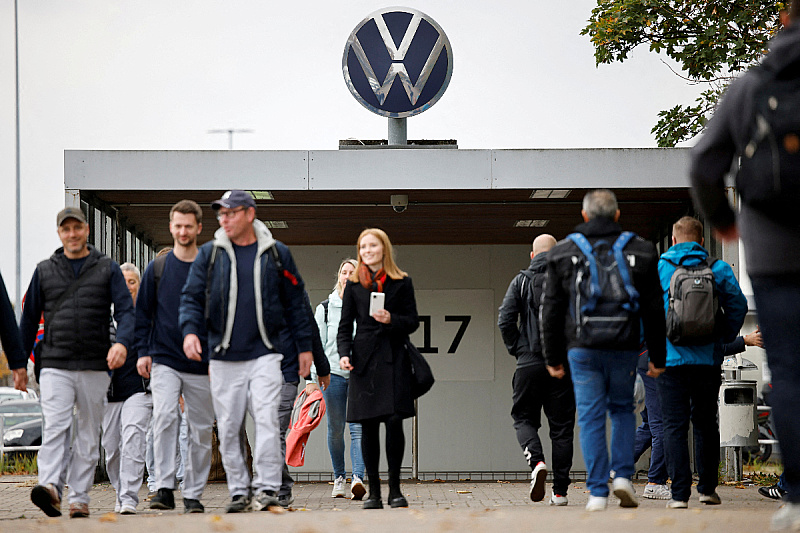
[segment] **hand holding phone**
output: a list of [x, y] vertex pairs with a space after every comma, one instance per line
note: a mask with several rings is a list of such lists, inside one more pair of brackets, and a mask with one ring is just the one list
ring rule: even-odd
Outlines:
[[375, 312], [384, 309], [385, 293], [377, 292], [370, 292], [370, 303], [369, 312], [370, 316], [374, 316]]

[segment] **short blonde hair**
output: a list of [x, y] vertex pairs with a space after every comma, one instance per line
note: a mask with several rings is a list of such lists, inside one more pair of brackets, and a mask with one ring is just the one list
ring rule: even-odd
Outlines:
[[362, 259], [359, 250], [360, 246], [360, 242], [366, 235], [373, 235], [380, 241], [383, 246], [383, 268], [389, 278], [397, 280], [408, 276], [407, 272], [401, 271], [394, 261], [394, 254], [392, 245], [387, 234], [382, 230], [378, 228], [369, 228], [362, 231], [358, 238], [356, 247], [357, 251], [357, 266], [350, 280], [355, 282], [359, 282], [359, 274], [362, 264]]

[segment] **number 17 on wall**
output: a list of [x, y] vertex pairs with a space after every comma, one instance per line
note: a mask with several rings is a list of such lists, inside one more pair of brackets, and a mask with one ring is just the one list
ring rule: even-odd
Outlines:
[[[446, 315], [443, 322], [461, 322], [457, 330], [447, 351], [448, 354], [455, 354], [461, 342], [468, 327], [472, 317], [468, 315]], [[421, 353], [432, 354], [439, 353], [439, 348], [431, 345], [432, 320], [430, 315], [420, 315], [419, 318], [422, 326], [423, 340], [423, 345], [417, 347]]]

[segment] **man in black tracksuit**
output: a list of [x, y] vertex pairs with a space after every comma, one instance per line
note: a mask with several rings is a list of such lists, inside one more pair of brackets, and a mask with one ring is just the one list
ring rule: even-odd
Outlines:
[[542, 445], [538, 433], [541, 423], [541, 412], [543, 408], [548, 421], [550, 438], [552, 443], [553, 491], [550, 500], [550, 505], [567, 505], [567, 489], [571, 481], [569, 475], [572, 464], [575, 406], [572, 382], [568, 375], [560, 380], [550, 376], [546, 368], [539, 339], [538, 314], [546, 268], [546, 259], [548, 252], [556, 243], [555, 237], [544, 233], [534, 240], [531, 255], [531, 263], [528, 269], [521, 272], [512, 280], [499, 311], [498, 324], [509, 353], [517, 358], [517, 366], [513, 379], [513, 405], [511, 413], [517, 438], [532, 472], [530, 495], [531, 501], [541, 501], [544, 497], [547, 472]]

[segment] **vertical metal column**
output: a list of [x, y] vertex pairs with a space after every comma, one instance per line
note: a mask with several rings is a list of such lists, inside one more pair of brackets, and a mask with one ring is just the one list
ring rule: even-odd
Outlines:
[[412, 420], [412, 479], [419, 480], [419, 454], [418, 431], [418, 400], [414, 399], [414, 405], [416, 414]]
[[407, 146], [407, 118], [388, 118], [388, 144], [391, 146]]
[[18, 7], [18, 1], [14, 0], [14, 25], [15, 55], [15, 99], [16, 155], [16, 254], [15, 273], [16, 277], [15, 290], [15, 313], [17, 321], [20, 321], [22, 305], [21, 264], [21, 190], [20, 167], [20, 105], [19, 82]]

